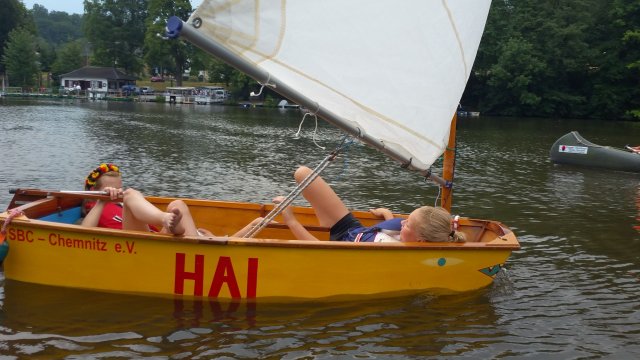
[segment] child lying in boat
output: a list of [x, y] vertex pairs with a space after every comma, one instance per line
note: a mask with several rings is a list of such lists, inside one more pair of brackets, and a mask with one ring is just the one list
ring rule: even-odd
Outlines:
[[[369, 210], [375, 215], [386, 220], [372, 227], [363, 227], [333, 190], [321, 177], [317, 177], [303, 192], [303, 196], [311, 205], [315, 212], [321, 226], [330, 227], [330, 239], [339, 241], [370, 242], [465, 242], [465, 237], [462, 232], [456, 231], [457, 221], [453, 222], [450, 214], [444, 208], [425, 206], [414, 210], [407, 219], [394, 219], [391, 211], [384, 208], [373, 209]], [[290, 208], [286, 208], [282, 214], [285, 222], [296, 238], [302, 240], [318, 240], [298, 222]], [[297, 183], [301, 182], [313, 171], [307, 167], [302, 166], [296, 170], [294, 176]], [[390, 223], [396, 226], [397, 234], [393, 235], [383, 229]], [[284, 197], [276, 197], [273, 202], [280, 203]]]
[[[171, 233], [175, 235], [196, 236], [214, 236], [210, 231], [197, 228], [187, 205], [181, 200], [175, 200], [168, 204], [166, 213], [162, 211], [146, 200], [140, 191], [132, 189], [122, 190], [122, 179], [118, 166], [109, 163], [101, 165], [89, 174], [85, 182], [85, 190], [106, 191], [113, 202], [97, 200], [81, 222], [82, 226], [145, 231], [158, 231], [162, 233]], [[247, 233], [254, 225], [260, 222], [263, 218], [258, 218], [233, 235], [239, 237]], [[114, 202], [122, 197], [122, 203]]]

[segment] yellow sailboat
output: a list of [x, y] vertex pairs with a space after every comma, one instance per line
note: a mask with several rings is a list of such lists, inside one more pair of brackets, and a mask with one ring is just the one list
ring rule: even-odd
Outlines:
[[[403, 167], [435, 180], [443, 190], [442, 205], [450, 209], [455, 153], [455, 111], [470, 73], [491, 1], [470, 1], [411, 2], [411, 6], [393, 7], [377, 2], [344, 2], [333, 0], [318, 2], [271, 2], [205, 0], [186, 22], [172, 17], [167, 24], [168, 35], [185, 39], [220, 58], [350, 135], [401, 162]], [[498, 221], [461, 218], [459, 231], [466, 233], [467, 243], [357, 243], [328, 241], [328, 229], [319, 226], [312, 208], [293, 207], [296, 216], [314, 236], [327, 241], [297, 241], [285, 225], [265, 222], [247, 238], [175, 236], [144, 232], [81, 227], [77, 224], [82, 199], [101, 197], [93, 194], [18, 189], [6, 212], [0, 214], [4, 232], [3, 240], [11, 249], [3, 264], [6, 278], [33, 283], [105, 291], [170, 296], [234, 299], [307, 298], [417, 292], [453, 292], [477, 289], [489, 285], [519, 244], [513, 232]], [[271, 204], [185, 199], [198, 226], [215, 230], [215, 234], [232, 234], [259, 215], [283, 222]], [[429, 167], [444, 153], [443, 179], [434, 175]], [[379, 221], [368, 212], [353, 212], [367, 226]], [[150, 201], [163, 210], [173, 198], [148, 197]]]

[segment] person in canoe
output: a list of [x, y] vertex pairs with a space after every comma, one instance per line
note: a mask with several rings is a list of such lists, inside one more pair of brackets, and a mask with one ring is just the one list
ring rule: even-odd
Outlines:
[[[168, 204], [166, 212], [159, 209], [144, 198], [142, 193], [134, 189], [122, 190], [122, 179], [120, 171], [116, 165], [109, 163], [103, 163], [90, 173], [85, 180], [85, 190], [105, 191], [112, 201], [104, 201], [100, 200], [83, 205], [86, 215], [82, 221], [81, 226], [158, 232], [189, 236], [216, 236], [208, 230], [197, 228], [186, 203], [181, 200], [175, 200]], [[233, 235], [239, 237], [245, 234], [256, 224], [260, 222], [263, 218], [257, 218]], [[122, 197], [122, 203], [115, 201]]]
[[[390, 210], [385, 208], [370, 209], [374, 215], [383, 218], [382, 222], [370, 227], [364, 227], [353, 215], [334, 191], [321, 177], [317, 177], [303, 192], [303, 196], [311, 205], [315, 212], [321, 226], [330, 227], [330, 239], [338, 241], [367, 242], [465, 242], [465, 235], [457, 230], [457, 217], [453, 219], [447, 210], [439, 207], [423, 206], [413, 211], [407, 219], [395, 218]], [[289, 207], [282, 212], [285, 222], [296, 238], [302, 240], [318, 240], [300, 224]], [[313, 171], [307, 167], [301, 166], [295, 172], [294, 176], [297, 183], [301, 182]], [[284, 197], [276, 197], [273, 202], [278, 203], [282, 201]]]
[[631, 152], [635, 153], [640, 154], [640, 146], [635, 146], [635, 147], [627, 145], [624, 147]]

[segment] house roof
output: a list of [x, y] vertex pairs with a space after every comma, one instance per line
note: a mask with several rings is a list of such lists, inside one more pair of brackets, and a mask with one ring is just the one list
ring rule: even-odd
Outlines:
[[111, 67], [106, 67], [86, 66], [64, 74], [60, 75], [60, 78], [64, 77], [83, 78], [101, 78], [111, 80], [136, 80], [135, 76], [128, 75], [121, 71], [115, 68]]

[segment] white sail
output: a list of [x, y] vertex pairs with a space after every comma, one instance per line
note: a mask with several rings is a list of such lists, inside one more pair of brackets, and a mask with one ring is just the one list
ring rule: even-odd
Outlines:
[[330, 111], [357, 124], [359, 128], [391, 148], [427, 168], [444, 152], [448, 139], [450, 124], [469, 77], [490, 7], [490, 0], [403, 0], [399, 1], [341, 0], [204, 0], [188, 20], [190, 24], [197, 18], [203, 21], [199, 31], [273, 76]]

